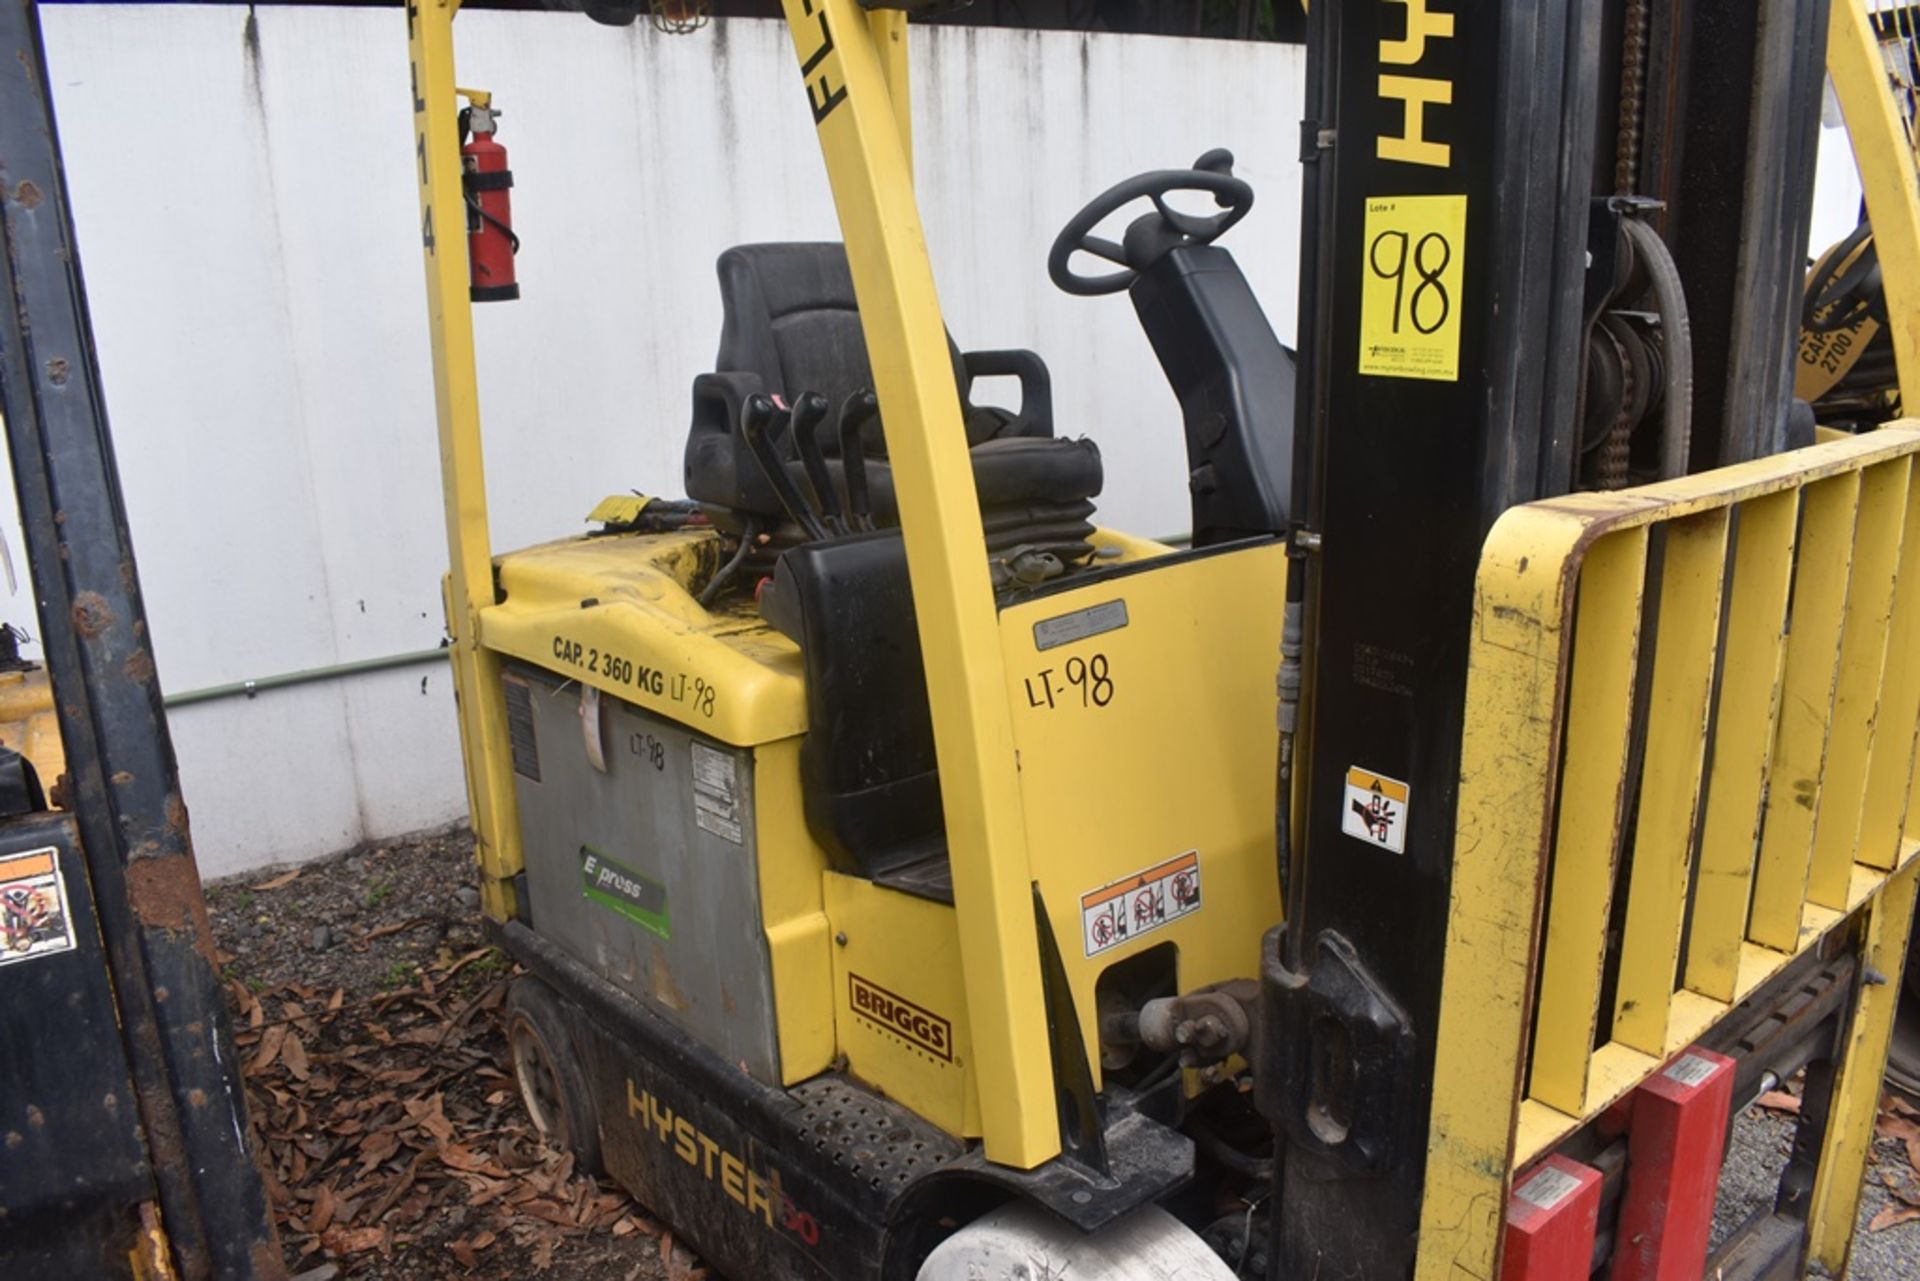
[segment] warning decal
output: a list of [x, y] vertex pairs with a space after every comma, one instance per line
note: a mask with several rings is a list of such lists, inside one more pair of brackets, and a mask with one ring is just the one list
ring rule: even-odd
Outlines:
[[1388, 849], [1397, 854], [1404, 853], [1410, 791], [1408, 784], [1354, 766], [1347, 771], [1342, 812], [1342, 830], [1345, 834]]
[[1359, 373], [1450, 382], [1458, 380], [1467, 203], [1466, 195], [1370, 198], [1366, 201], [1364, 262], [1362, 274]]
[[1541, 1210], [1550, 1210], [1582, 1186], [1579, 1179], [1554, 1165], [1549, 1164], [1544, 1166], [1524, 1183], [1515, 1189], [1514, 1196]]
[[0, 965], [68, 951], [76, 945], [64, 885], [57, 863], [58, 849], [47, 847], [20, 854], [0, 856]]
[[744, 844], [738, 793], [738, 779], [735, 759], [730, 753], [710, 747], [696, 740], [691, 744], [694, 794], [695, 818], [698, 826], [735, 844]]
[[1197, 910], [1202, 906], [1197, 851], [1189, 852], [1083, 895], [1081, 901], [1085, 954], [1090, 958]]
[[1664, 1075], [1684, 1086], [1697, 1087], [1712, 1076], [1716, 1065], [1710, 1061], [1697, 1055], [1683, 1054], [1664, 1070]]

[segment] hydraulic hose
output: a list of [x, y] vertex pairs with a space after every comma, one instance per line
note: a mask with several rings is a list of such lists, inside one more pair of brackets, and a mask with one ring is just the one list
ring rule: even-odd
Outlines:
[[1689, 466], [1693, 359], [1688, 312], [1678, 269], [1664, 240], [1647, 224], [1635, 218], [1624, 219], [1622, 226], [1645, 266], [1660, 309], [1664, 359], [1664, 388], [1660, 459], [1660, 478], [1671, 479], [1686, 475]]

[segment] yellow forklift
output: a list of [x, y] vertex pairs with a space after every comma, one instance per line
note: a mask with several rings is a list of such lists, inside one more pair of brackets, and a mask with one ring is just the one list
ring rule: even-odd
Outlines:
[[[1179, 403], [1192, 499], [1191, 540], [1170, 546], [1101, 525], [1102, 453], [1080, 424], [1054, 422], [1046, 363], [1021, 348], [963, 349], [943, 323], [912, 185], [907, 0], [784, 0], [801, 81], [839, 212], [841, 243], [736, 246], [717, 263], [725, 315], [714, 367], [693, 379], [682, 498], [610, 497], [585, 534], [498, 556], [489, 543], [471, 303], [513, 298], [511, 174], [497, 135], [514, 86], [457, 87], [452, 0], [407, 0], [411, 93], [451, 566], [445, 594], [484, 907], [495, 938], [527, 968], [511, 997], [513, 1070], [546, 1137], [617, 1179], [731, 1278], [1006, 1279], [1763, 1278], [1844, 1273], [1915, 890], [1914, 750], [1920, 705], [1920, 422], [1894, 421], [1818, 443], [1791, 380], [1819, 104], [1830, 71], [1862, 164], [1901, 388], [1920, 388], [1920, 214], [1908, 128], [1888, 71], [1913, 48], [1853, 0], [1748, 5], [1687, 0], [1320, 0], [1310, 11], [1299, 350], [1283, 347], [1227, 248], [1256, 196], [1223, 150], [1118, 183], [1072, 217], [1044, 257], [1052, 282], [1073, 295], [1128, 294]], [[1724, 1241], [1708, 1238], [1729, 1118], [1762, 1090], [1804, 1072], [1805, 1106], [1779, 1196]], [[983, 377], [1017, 378], [1017, 407], [975, 400]], [[661, 29], [697, 28], [691, 7], [662, 5]], [[633, 20], [634, 5], [594, 3], [596, 20]]]

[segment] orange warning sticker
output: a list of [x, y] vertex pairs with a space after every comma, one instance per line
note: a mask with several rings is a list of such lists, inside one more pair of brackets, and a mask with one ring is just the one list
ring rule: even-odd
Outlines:
[[1090, 958], [1196, 911], [1201, 907], [1200, 872], [1197, 851], [1191, 851], [1082, 895], [1081, 900], [1085, 954]]
[[1386, 848], [1397, 854], [1404, 853], [1407, 821], [1409, 812], [1410, 789], [1407, 783], [1358, 767], [1347, 770], [1342, 818], [1342, 831], [1349, 836]]
[[0, 965], [71, 950], [76, 945], [64, 885], [56, 860], [58, 851], [52, 847], [0, 858]]

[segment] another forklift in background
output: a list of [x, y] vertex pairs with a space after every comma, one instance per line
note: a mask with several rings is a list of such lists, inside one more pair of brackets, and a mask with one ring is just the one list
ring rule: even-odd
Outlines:
[[8, 287], [0, 314], [0, 405], [33, 586], [45, 670], [21, 660], [11, 627], [0, 645], [0, 991], [0, 1276], [38, 1281], [286, 1277], [249, 1131], [240, 1072], [193, 855], [107, 426], [34, 4], [7, 0], [0, 14], [0, 224], [0, 270]]
[[[411, 84], [450, 554], [448, 616], [485, 910], [497, 940], [524, 964], [510, 1043], [523, 1098], [546, 1136], [621, 1181], [729, 1277], [909, 1281], [1059, 1277], [1401, 1281], [1778, 1277], [1844, 1273], [1920, 863], [1920, 805], [1912, 804], [1920, 673], [1920, 424], [1909, 419], [1802, 449], [1812, 417], [1791, 391], [1822, 75], [1830, 70], [1861, 160], [1900, 385], [1920, 389], [1920, 197], [1881, 42], [1858, 1], [1322, 0], [1310, 12], [1299, 352], [1283, 349], [1221, 240], [1255, 200], [1224, 150], [1113, 186], [1066, 222], [1046, 266], [1070, 294], [1128, 294], [1181, 407], [1192, 501], [1192, 545], [1170, 548], [1098, 526], [1099, 448], [1056, 432], [1046, 364], [1026, 350], [962, 351], [943, 326], [912, 186], [906, 3], [788, 0], [785, 9], [845, 244], [736, 246], [718, 261], [725, 315], [715, 368], [694, 380], [683, 499], [610, 498], [586, 535], [494, 557], [488, 535], [470, 302], [491, 286], [456, 247], [510, 227], [499, 170], [463, 165], [460, 94], [497, 124], [495, 98], [455, 88], [452, 3], [409, 0]], [[1806, 1102], [1778, 1198], [1717, 1245], [1708, 1237], [1729, 1114], [1803, 1070]], [[1019, 378], [1016, 410], [975, 400], [987, 375]]]

